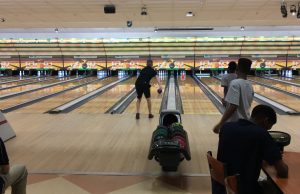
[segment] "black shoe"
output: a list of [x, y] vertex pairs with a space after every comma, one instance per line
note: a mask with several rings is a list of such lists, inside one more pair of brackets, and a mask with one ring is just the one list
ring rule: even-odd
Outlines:
[[155, 116], [153, 114], [149, 114], [149, 118], [153, 118]]
[[140, 113], [136, 113], [136, 119], [140, 119]]

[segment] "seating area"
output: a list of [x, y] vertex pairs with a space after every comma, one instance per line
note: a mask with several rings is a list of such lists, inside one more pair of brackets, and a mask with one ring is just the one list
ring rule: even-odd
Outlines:
[[[237, 182], [238, 175], [231, 176], [227, 176], [227, 169], [226, 164], [221, 162], [215, 158], [213, 156], [211, 151], [208, 151], [207, 153], [207, 157], [209, 168], [210, 173], [211, 177], [211, 181], [212, 185], [216, 184], [220, 184], [223, 185], [226, 189], [227, 194], [240, 194], [238, 191], [238, 180]], [[213, 187], [212, 190], [214, 189]]]

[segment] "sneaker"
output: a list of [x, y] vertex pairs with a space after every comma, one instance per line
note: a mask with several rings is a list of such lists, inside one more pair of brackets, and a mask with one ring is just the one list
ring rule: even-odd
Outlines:
[[149, 118], [153, 118], [155, 116], [153, 114], [149, 114]]
[[136, 119], [140, 119], [140, 113], [136, 113]]

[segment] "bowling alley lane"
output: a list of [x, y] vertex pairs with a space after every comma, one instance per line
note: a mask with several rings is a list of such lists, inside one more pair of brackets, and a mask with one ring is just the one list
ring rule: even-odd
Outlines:
[[80, 79], [65, 83], [62, 83], [58, 85], [47, 88], [28, 93], [9, 98], [8, 99], [0, 100], [0, 109], [7, 108], [11, 106], [19, 104], [33, 99], [51, 94], [71, 87], [80, 84], [85, 83], [85, 82], [97, 79], [96, 77], [87, 77], [89, 78]]
[[203, 77], [201, 78], [200, 79], [200, 80], [210, 87], [212, 90], [222, 98], [223, 98], [224, 94], [223, 91], [223, 87], [221, 87], [221, 84], [219, 80], [215, 78], [211, 77]]
[[57, 83], [63, 81], [65, 81], [76, 77], [69, 78], [71, 77], [63, 77], [63, 78], [47, 80], [48, 81], [36, 83], [28, 85], [22, 86], [17, 87], [5, 90], [1, 90], [0, 93], [0, 95], [3, 95], [11, 93], [20, 92], [26, 90], [33, 89], [44, 86], [50, 84]]
[[17, 76], [1, 76], [0, 78], [0, 82], [9, 81], [16, 81], [30, 79], [36, 78], [36, 76], [21, 76], [23, 77]]
[[[207, 85], [217, 94], [222, 98], [224, 95], [223, 91], [223, 87], [221, 87], [221, 83], [220, 80], [217, 79], [212, 77], [204, 77], [200, 79], [202, 80], [200, 81], [202, 81]], [[253, 101], [251, 107], [252, 108], [254, 107], [259, 104], [255, 101]]]
[[280, 103], [290, 108], [300, 112], [300, 99], [296, 97], [290, 96], [281, 92], [277, 91], [273, 89], [262, 86], [258, 84], [252, 83], [255, 92], [268, 98], [272, 100]]
[[249, 80], [253, 80], [258, 82], [272, 86], [285, 91], [294, 93], [299, 94], [300, 94], [300, 87], [294, 86], [295, 85], [290, 85], [286, 83], [281, 82], [273, 80], [261, 78], [262, 77], [249, 77]]
[[109, 77], [102, 80], [100, 80], [80, 87], [63, 93], [45, 100], [44, 100], [23, 108], [15, 110], [14, 112], [29, 113], [43, 113], [70, 101], [79, 97], [95, 90], [101, 87], [117, 80], [117, 77]]
[[300, 84], [300, 77], [299, 76], [295, 76], [296, 79], [289, 78], [285, 77], [273, 77], [280, 80], [287, 81], [293, 83]]
[[91, 100], [74, 110], [71, 112], [84, 113], [104, 113], [120, 99], [125, 95], [132, 89], [136, 86], [134, 85], [136, 78], [137, 77], [133, 77], [121, 83], [110, 89], [104, 93], [98, 96]]
[[192, 77], [188, 76], [187, 76], [185, 80], [180, 77], [178, 77], [179, 88], [183, 106], [184, 114], [221, 114], [218, 110], [193, 79]]
[[[152, 85], [150, 89], [151, 93], [152, 111], [153, 114], [159, 114], [163, 93], [159, 94], [157, 93], [158, 85], [156, 79], [157, 78], [153, 78], [150, 83]], [[144, 117], [143, 115], [147, 114], [148, 117], [148, 113], [147, 102], [144, 96], [143, 95], [140, 108], [141, 118]], [[127, 113], [131, 114], [136, 113], [136, 99], [134, 99], [125, 110], [124, 113], [127, 114]], [[166, 81], [167, 78], [161, 77], [163, 92], [164, 92]]]
[[6, 76], [4, 77], [0, 77], [0, 84], [1, 82], [14, 81], [23, 80], [28, 78], [30, 77], [22, 77], [10, 76]]
[[51, 77], [42, 77], [38, 78], [38, 77], [30, 79], [25, 79], [19, 82], [15, 82], [5, 83], [1, 84], [0, 88], [2, 89], [2, 88], [4, 89], [8, 87], [19, 86], [17, 85], [25, 84], [38, 81], [43, 82], [43, 81], [52, 80], [56, 78], [53, 76]]

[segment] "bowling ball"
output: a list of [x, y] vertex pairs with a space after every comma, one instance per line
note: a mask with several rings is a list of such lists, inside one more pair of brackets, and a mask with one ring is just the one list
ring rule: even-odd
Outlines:
[[85, 69], [87, 68], [87, 64], [85, 62], [83, 65], [82, 63], [82, 68]]
[[265, 68], [266, 66], [266, 64], [264, 62], [260, 64], [261, 69], [262, 68]]
[[175, 64], [174, 63], [170, 63], [169, 66], [172, 70], [175, 66]]
[[160, 94], [162, 93], [162, 89], [158, 89], [157, 91], [159, 95]]

